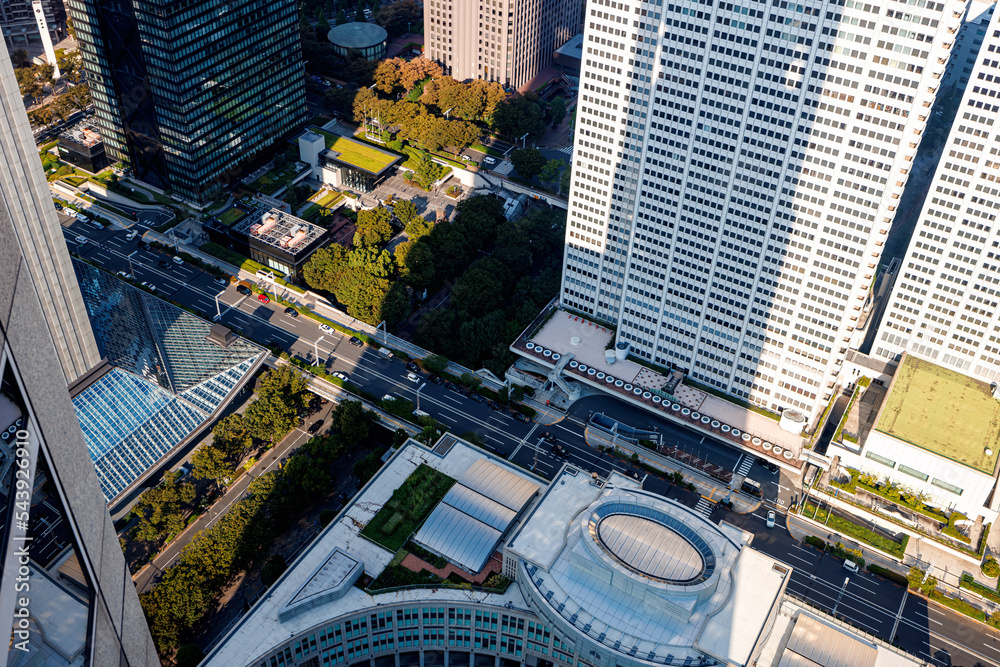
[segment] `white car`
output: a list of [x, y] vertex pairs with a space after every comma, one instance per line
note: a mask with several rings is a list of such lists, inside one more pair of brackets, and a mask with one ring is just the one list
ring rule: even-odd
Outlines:
[[67, 215], [74, 218], [77, 216], [77, 212], [75, 209], [67, 208], [65, 210], [66, 215]]
[[118, 271], [116, 274], [117, 276], [126, 280], [132, 280], [133, 276], [129, 273], [125, 271]]
[[483, 162], [486, 164], [491, 165], [496, 163], [496, 159], [494, 157], [490, 156], [485, 156]]
[[132, 230], [127, 233], [126, 238], [127, 241], [131, 241], [133, 240], [137, 237], [138, 233], [136, 230]]
[[320, 324], [320, 330], [328, 334], [333, 334], [335, 331], [332, 327], [326, 324]]
[[341, 371], [338, 371], [331, 374], [335, 377], [341, 380], [342, 381], [347, 382], [349, 379], [349, 375]]
[[75, 240], [78, 245], [84, 245], [88, 243], [89, 242], [87, 238], [81, 235], [82, 236], [77, 236]]
[[768, 511], [767, 516], [766, 524], [768, 528], [772, 528], [775, 526], [775, 522], [776, 516], [774, 511]]
[[472, 159], [470, 156], [466, 155], [462, 155], [461, 158], [464, 161], [471, 161]]
[[141, 283], [141, 286], [145, 287], [150, 290], [150, 291], [155, 293], [156, 289], [155, 285], [145, 281]]

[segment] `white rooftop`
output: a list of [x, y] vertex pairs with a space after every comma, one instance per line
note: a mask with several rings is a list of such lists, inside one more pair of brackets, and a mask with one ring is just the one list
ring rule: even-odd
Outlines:
[[442, 458], [411, 439], [402, 447], [303, 552], [281, 577], [216, 647], [203, 663], [203, 667], [229, 667], [253, 663], [255, 659], [291, 636], [306, 630], [328, 619], [375, 606], [383, 596], [387, 602], [411, 600], [478, 601], [502, 606], [509, 601], [514, 607], [523, 609], [527, 606], [516, 585], [511, 585], [503, 595], [447, 588], [407, 590], [373, 596], [354, 586], [349, 587], [343, 597], [301, 612], [282, 623], [277, 614], [310, 580], [337, 549], [363, 564], [365, 573], [375, 578], [388, 565], [394, 554], [359, 535], [360, 531], [391, 497], [393, 493], [421, 463], [458, 480], [481, 459], [486, 458], [525, 481], [539, 485], [545, 484], [544, 480], [457, 439]]
[[[528, 341], [560, 355], [573, 354], [573, 360], [619, 379], [625, 383], [648, 389], [661, 389], [669, 378], [629, 359], [617, 360], [612, 364], [607, 363], [605, 353], [613, 335], [611, 330], [557, 308], [551, 317]], [[758, 437], [793, 453], [797, 458], [802, 450], [802, 438], [781, 429], [777, 421], [691, 386], [681, 383], [673, 392], [678, 403], [729, 426]], [[591, 376], [583, 377], [568, 366], [565, 373], [569, 379], [589, 384], [614, 394], [615, 390], [606, 383]], [[552, 367], [555, 361], [528, 354], [530, 358]], [[652, 411], [666, 412], [666, 410], [643, 405]], [[523, 356], [525, 351], [517, 350]]]
[[705, 566], [704, 560], [695, 548], [677, 533], [654, 521], [641, 517], [626, 515], [615, 515], [605, 519], [597, 526], [597, 533], [602, 543], [623, 562], [633, 569], [646, 573], [653, 578], [683, 581], [695, 578], [702, 572]]

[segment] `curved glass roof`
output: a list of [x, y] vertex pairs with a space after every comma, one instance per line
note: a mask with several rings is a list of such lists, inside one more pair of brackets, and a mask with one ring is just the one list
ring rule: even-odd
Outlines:
[[661, 523], [648, 518], [622, 514], [615, 514], [604, 518], [597, 524], [597, 537], [600, 544], [622, 564], [648, 577], [669, 582], [683, 583], [698, 578], [704, 570], [704, 560], [696, 548], [682, 536]]

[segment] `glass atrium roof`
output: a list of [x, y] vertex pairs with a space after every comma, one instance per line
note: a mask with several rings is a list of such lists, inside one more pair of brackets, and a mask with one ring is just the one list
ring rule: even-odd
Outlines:
[[106, 499], [111, 502], [203, 424], [233, 393], [263, 359], [263, 349], [239, 337], [226, 348], [208, 340], [211, 324], [85, 263], [73, 261], [100, 352], [114, 368], [72, 398]]

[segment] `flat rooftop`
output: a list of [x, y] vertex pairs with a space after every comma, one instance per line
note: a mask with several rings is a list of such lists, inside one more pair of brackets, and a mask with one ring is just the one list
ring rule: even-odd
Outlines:
[[293, 255], [297, 255], [311, 248], [314, 242], [321, 238], [327, 232], [326, 228], [313, 224], [273, 207], [261, 207], [232, 226], [232, 231], [263, 243], [278, 250]]
[[903, 441], [988, 474], [993, 474], [1000, 449], [1000, 402], [993, 398], [988, 384], [907, 354], [900, 363], [876, 424], [876, 430]]
[[384, 171], [403, 158], [393, 153], [379, 149], [362, 142], [327, 131], [312, 127], [309, 131], [322, 135], [325, 139], [327, 151], [322, 152], [323, 156], [339, 162], [377, 175]]
[[393, 493], [422, 463], [453, 478], [460, 478], [480, 460], [485, 459], [516, 475], [524, 481], [544, 486], [547, 482], [505, 461], [456, 438], [453, 442], [449, 448], [430, 449], [412, 440], [407, 441], [289, 567], [282, 576], [216, 647], [203, 663], [204, 667], [225, 667], [253, 664], [258, 657], [287, 639], [331, 618], [375, 607], [379, 602], [420, 601], [474, 601], [503, 606], [508, 603], [523, 610], [527, 606], [517, 586], [511, 585], [504, 594], [452, 588], [418, 588], [371, 595], [356, 586], [348, 587], [342, 597], [315, 605], [304, 605], [283, 621], [278, 616], [289, 602], [310, 588], [311, 582], [338, 549], [347, 557], [363, 564], [364, 574], [376, 579], [395, 554], [359, 534], [361, 530], [391, 498]]
[[[671, 401], [654, 402], [653, 391], [664, 389], [670, 378], [652, 369], [627, 359], [608, 364], [604, 355], [614, 334], [605, 327], [557, 308], [550, 318], [533, 336], [530, 328], [510, 346], [513, 352], [551, 368], [558, 362], [554, 355], [574, 354], [573, 361], [579, 363], [566, 366], [564, 374], [568, 379], [591, 385], [611, 394], [639, 403], [648, 410], [692, 422], [693, 414], [710, 417], [708, 424], [699, 423], [698, 427], [707, 428], [714, 419], [719, 423], [719, 429], [712, 429], [718, 439], [730, 442], [734, 446], [753, 450], [759, 456], [772, 458], [785, 465], [801, 467], [802, 438], [781, 429], [777, 421], [681, 382], [673, 391], [674, 400], [689, 411], [688, 415], [671, 407]], [[774, 446], [780, 447], [780, 454], [776, 454]], [[750, 438], [741, 438], [748, 433]]]
[[97, 129], [91, 126], [86, 125], [75, 127], [61, 133], [58, 138], [63, 138], [91, 148], [102, 141], [102, 137]]

